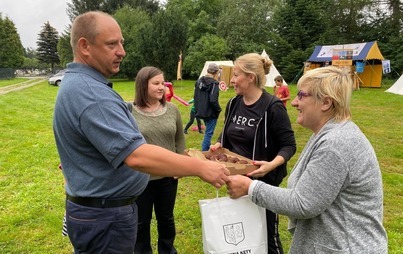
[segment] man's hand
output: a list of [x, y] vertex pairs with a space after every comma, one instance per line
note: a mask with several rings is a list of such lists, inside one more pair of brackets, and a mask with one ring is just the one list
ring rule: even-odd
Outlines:
[[230, 172], [223, 164], [216, 162], [207, 160], [202, 162], [205, 164], [200, 170], [200, 174], [199, 176], [202, 180], [207, 182], [211, 184], [215, 187], [217, 188], [221, 188], [225, 183], [229, 181], [229, 176]]
[[249, 187], [252, 182], [252, 180], [248, 177], [240, 175], [234, 175], [229, 177], [230, 180], [227, 183], [227, 193], [229, 194], [230, 198], [234, 198], [233, 199], [241, 197], [248, 194]]

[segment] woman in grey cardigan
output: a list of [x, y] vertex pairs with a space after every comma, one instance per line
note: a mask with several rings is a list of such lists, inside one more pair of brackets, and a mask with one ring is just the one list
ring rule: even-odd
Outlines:
[[248, 194], [254, 203], [276, 213], [283, 214], [289, 217], [289, 224], [288, 228], [293, 235], [289, 253], [387, 253], [387, 235], [382, 224], [383, 214], [383, 194], [381, 174], [378, 162], [373, 147], [356, 124], [351, 121], [350, 103], [352, 87], [352, 81], [348, 74], [337, 68], [330, 66], [309, 71], [300, 79], [297, 86], [299, 90], [297, 96], [292, 102], [292, 106], [298, 110], [297, 122], [304, 127], [312, 130], [313, 134], [307, 143], [293, 169], [288, 181], [288, 188], [279, 188], [242, 176], [232, 176], [227, 184], [228, 192], [232, 199]]

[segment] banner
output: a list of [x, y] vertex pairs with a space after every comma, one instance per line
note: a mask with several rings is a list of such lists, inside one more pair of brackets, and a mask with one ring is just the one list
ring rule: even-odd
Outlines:
[[383, 74], [386, 74], [391, 72], [390, 64], [390, 60], [382, 60]]
[[179, 55], [178, 63], [177, 72], [177, 80], [182, 80], [182, 50]]

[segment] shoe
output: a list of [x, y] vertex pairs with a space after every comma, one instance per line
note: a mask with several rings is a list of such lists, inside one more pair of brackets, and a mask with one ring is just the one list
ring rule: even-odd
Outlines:
[[184, 134], [188, 134], [188, 132], [185, 128], [184, 133]]
[[203, 134], [205, 133], [201, 130], [199, 130], [200, 135], [201, 134]]

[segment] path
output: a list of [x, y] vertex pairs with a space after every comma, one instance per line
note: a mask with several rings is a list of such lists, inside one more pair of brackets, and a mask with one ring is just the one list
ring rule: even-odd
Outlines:
[[27, 88], [40, 83], [44, 81], [46, 79], [42, 77], [38, 78], [35, 79], [37, 80], [29, 80], [16, 84], [3, 87], [0, 88], [0, 95], [2, 95], [6, 94], [10, 92], [17, 91]]

